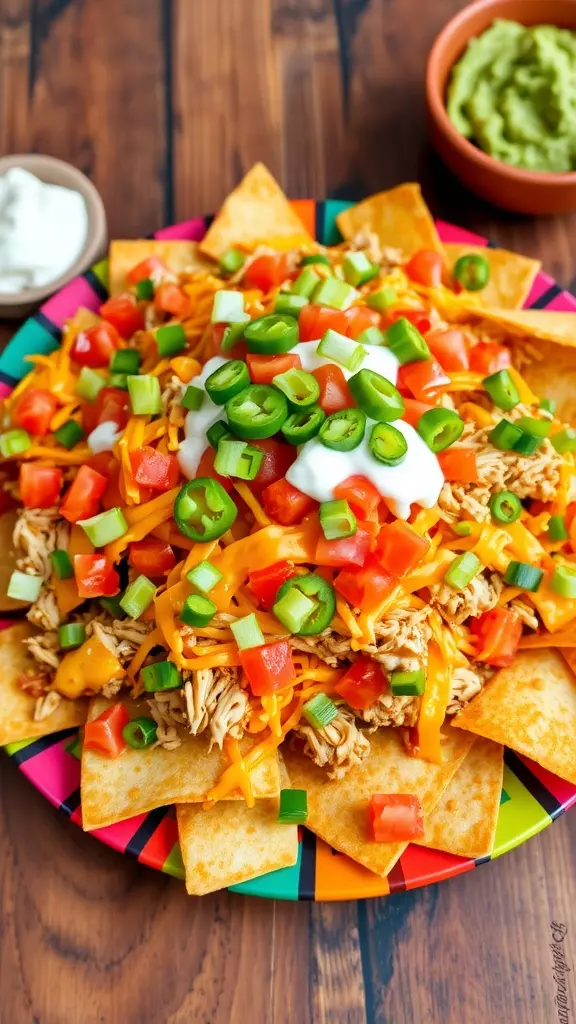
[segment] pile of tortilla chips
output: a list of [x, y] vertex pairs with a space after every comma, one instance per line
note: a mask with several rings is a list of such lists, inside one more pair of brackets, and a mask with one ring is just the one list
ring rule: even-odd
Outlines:
[[[419, 797], [425, 814], [426, 837], [420, 844], [466, 857], [483, 857], [492, 851], [501, 792], [504, 746], [508, 746], [576, 785], [576, 679], [568, 664], [576, 666], [574, 648], [563, 658], [553, 649], [522, 650], [512, 667], [499, 671], [478, 696], [443, 731], [441, 765], [408, 756], [398, 729], [381, 729], [372, 736], [372, 757], [340, 781], [330, 781], [296, 746], [286, 745], [283, 762], [274, 750], [260, 764], [252, 777], [257, 806], [250, 810], [238, 796], [205, 809], [202, 805], [227, 760], [200, 735], [171, 750], [162, 748], [127, 749], [113, 761], [86, 750], [82, 757], [82, 808], [84, 829], [95, 829], [175, 802], [188, 892], [205, 893], [297, 862], [297, 828], [277, 822], [279, 792], [290, 785], [308, 791], [308, 829], [379, 876], [388, 874], [408, 844], [375, 843], [369, 836], [367, 807], [373, 793], [413, 793]], [[486, 294], [457, 294], [444, 287], [438, 297], [450, 305], [455, 321], [481, 322], [522, 356], [522, 372], [534, 388], [558, 399], [561, 418], [574, 421], [571, 396], [576, 394], [576, 314], [521, 309], [539, 269], [538, 262], [504, 250], [481, 249], [492, 270]], [[202, 243], [145, 240], [112, 242], [110, 253], [110, 290], [113, 295], [125, 289], [127, 271], [147, 256], [158, 255], [174, 273], [212, 270], [216, 259], [232, 244], [250, 250], [263, 243], [282, 250], [315, 243], [268, 170], [258, 163], [227, 198]], [[382, 246], [401, 251], [406, 259], [422, 248], [442, 252], [447, 268], [475, 246], [443, 245], [417, 185], [406, 184], [370, 198], [339, 215], [338, 224], [346, 240], [361, 232], [375, 232]], [[0, 633], [0, 744], [60, 731], [98, 716], [106, 706], [105, 698], [61, 703], [51, 716], [32, 722], [33, 697], [19, 688], [16, 682], [29, 663], [21, 640], [31, 631], [26, 623], [18, 623]], [[1, 580], [8, 579], [14, 563], [10, 545], [14, 515], [0, 516]], [[132, 716], [142, 712], [142, 706], [131, 700], [126, 705]], [[5, 598], [0, 610], [13, 612]]]

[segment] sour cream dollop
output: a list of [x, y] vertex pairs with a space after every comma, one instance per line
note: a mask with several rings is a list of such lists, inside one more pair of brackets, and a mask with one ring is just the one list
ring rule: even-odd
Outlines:
[[[185, 434], [185, 440], [180, 443], [178, 454], [178, 460], [182, 473], [189, 479], [196, 477], [202, 455], [208, 445], [206, 434], [207, 430], [220, 418], [224, 418], [224, 411], [223, 407], [213, 402], [205, 391], [202, 407], [198, 410], [191, 411], [187, 414], [184, 426]], [[229, 360], [217, 355], [207, 362], [198, 376], [190, 380], [189, 385], [204, 389], [207, 378], [217, 369]]]

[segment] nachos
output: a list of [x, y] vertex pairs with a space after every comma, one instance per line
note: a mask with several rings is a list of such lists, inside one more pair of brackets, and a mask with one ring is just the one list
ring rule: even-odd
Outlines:
[[555, 359], [575, 371], [576, 315], [520, 310], [539, 265], [511, 254], [444, 248], [416, 185], [399, 186], [339, 215], [344, 242], [327, 248], [314, 240], [268, 172], [258, 164], [225, 202], [203, 242], [118, 241], [110, 249], [110, 295], [97, 314], [79, 309], [53, 354], [29, 356], [30, 372], [3, 403], [1, 444], [3, 611], [24, 608], [27, 621], [0, 633], [3, 744], [83, 723], [82, 796], [84, 828], [94, 829], [174, 801], [190, 892], [201, 892], [296, 862], [296, 826], [302, 823], [373, 871], [386, 875], [411, 840], [455, 852], [490, 853], [497, 818], [504, 743], [575, 783], [576, 683], [567, 663], [551, 648], [576, 648], [576, 437]]

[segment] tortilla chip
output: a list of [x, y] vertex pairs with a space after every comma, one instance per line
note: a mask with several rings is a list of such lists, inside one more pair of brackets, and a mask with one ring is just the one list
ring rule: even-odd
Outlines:
[[162, 260], [169, 270], [176, 275], [198, 271], [213, 271], [213, 264], [200, 254], [197, 242], [181, 240], [165, 240], [144, 239], [140, 240], [115, 240], [111, 242], [109, 253], [109, 289], [111, 296], [125, 291], [129, 285], [126, 274], [138, 264], [149, 257], [155, 256]]
[[399, 249], [407, 260], [419, 249], [435, 250], [445, 255], [445, 251], [436, 229], [433, 219], [422, 197], [419, 184], [409, 183], [375, 195], [344, 211], [337, 216], [337, 224], [344, 238], [351, 239], [360, 231], [368, 231], [376, 233], [382, 245]]
[[0, 516], [0, 612], [6, 612], [28, 607], [29, 603], [9, 598], [6, 593], [12, 572], [17, 568], [16, 563], [17, 558], [12, 540], [14, 528], [18, 515], [18, 510], [14, 509]]
[[490, 855], [493, 848], [500, 805], [503, 775], [503, 747], [488, 740], [479, 738], [475, 742], [434, 809], [425, 821], [426, 835], [424, 840], [418, 841], [418, 845], [429, 847], [467, 858], [476, 858]]
[[540, 358], [521, 364], [521, 374], [531, 388], [539, 398], [547, 397], [556, 400], [556, 416], [561, 421], [576, 426], [576, 403], [574, 399], [576, 392], [576, 348], [560, 345], [547, 341], [538, 341], [529, 347], [537, 349]]
[[490, 265], [490, 279], [488, 285], [480, 291], [472, 294], [480, 299], [483, 305], [497, 307], [501, 309], [514, 309], [522, 307], [530, 292], [535, 278], [541, 267], [541, 262], [504, 249], [452, 243], [446, 243], [445, 248], [451, 270], [460, 257], [471, 254], [478, 255], [485, 259]]
[[[173, 803], [195, 803], [205, 800], [208, 792], [215, 784], [229, 762], [216, 746], [209, 752], [209, 740], [201, 736], [186, 738], [180, 747], [170, 751], [160, 747], [149, 747], [139, 750], [127, 746], [118, 758], [107, 758], [87, 749], [83, 749], [81, 783], [83, 826], [84, 830], [92, 830]], [[255, 796], [259, 798], [273, 798], [279, 794], [280, 778], [276, 750], [260, 763], [252, 775]], [[88, 720], [94, 719], [113, 703], [103, 698], [95, 698], [90, 705]], [[131, 717], [150, 714], [147, 705], [126, 698], [124, 703]], [[253, 745], [247, 740], [241, 746], [243, 753]], [[239, 796], [230, 799], [243, 799]]]
[[530, 758], [553, 773], [576, 785], [576, 678], [558, 653], [551, 649], [520, 651], [512, 666], [498, 672], [475, 698], [453, 720], [453, 725], [500, 743]]
[[309, 234], [276, 181], [262, 163], [257, 163], [248, 172], [240, 183], [228, 196], [200, 245], [202, 252], [217, 260], [230, 246], [239, 245], [252, 249], [255, 244], [271, 239], [292, 238], [292, 246], [296, 247], [312, 240]]
[[511, 335], [554, 342], [562, 346], [576, 347], [576, 312], [567, 312], [554, 310], [536, 309], [507, 310], [486, 305], [482, 310], [472, 308], [471, 312], [485, 320], [498, 324], [509, 330]]
[[[239, 883], [277, 869], [295, 865], [298, 855], [298, 826], [278, 823], [279, 797], [271, 800], [259, 800], [254, 808], [248, 808], [244, 802], [220, 802], [208, 811], [197, 805], [178, 805], [176, 809], [181, 852], [185, 870], [186, 889], [189, 894], [200, 895]], [[281, 760], [280, 767], [283, 788], [290, 788], [290, 782], [287, 772]]]
[[62, 700], [54, 712], [43, 721], [34, 721], [35, 698], [31, 697], [18, 687], [17, 682], [19, 675], [24, 671], [37, 665], [28, 654], [22, 641], [35, 632], [28, 622], [22, 621], [0, 632], [0, 700], [2, 711], [0, 719], [0, 745], [44, 736], [83, 724], [87, 714], [87, 702]]
[[394, 793], [413, 794], [419, 796], [425, 816], [431, 811], [468, 752], [472, 743], [454, 743], [450, 730], [446, 731], [443, 746], [445, 761], [440, 765], [434, 765], [407, 754], [398, 730], [390, 728], [380, 730], [370, 737], [372, 750], [364, 763], [348, 772], [343, 780], [329, 781], [325, 770], [318, 767], [296, 746], [283, 752], [293, 787], [308, 790], [308, 812], [307, 827], [332, 846], [379, 875], [386, 876], [406, 848], [407, 843], [376, 843], [370, 836], [368, 807], [373, 793]]

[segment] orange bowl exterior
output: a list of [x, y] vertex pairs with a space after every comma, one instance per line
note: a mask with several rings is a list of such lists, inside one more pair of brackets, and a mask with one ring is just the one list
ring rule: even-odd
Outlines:
[[462, 9], [445, 27], [436, 38], [428, 59], [426, 74], [426, 94], [429, 128], [432, 142], [445, 163], [470, 190], [496, 205], [512, 211], [531, 214], [557, 214], [576, 210], [576, 172], [562, 173], [545, 173], [522, 170], [492, 158], [457, 132], [446, 113], [445, 96], [451, 70], [465, 49], [468, 41], [488, 28], [497, 17], [514, 20], [526, 25], [549, 24], [576, 30], [576, 0], [479, 0]]

